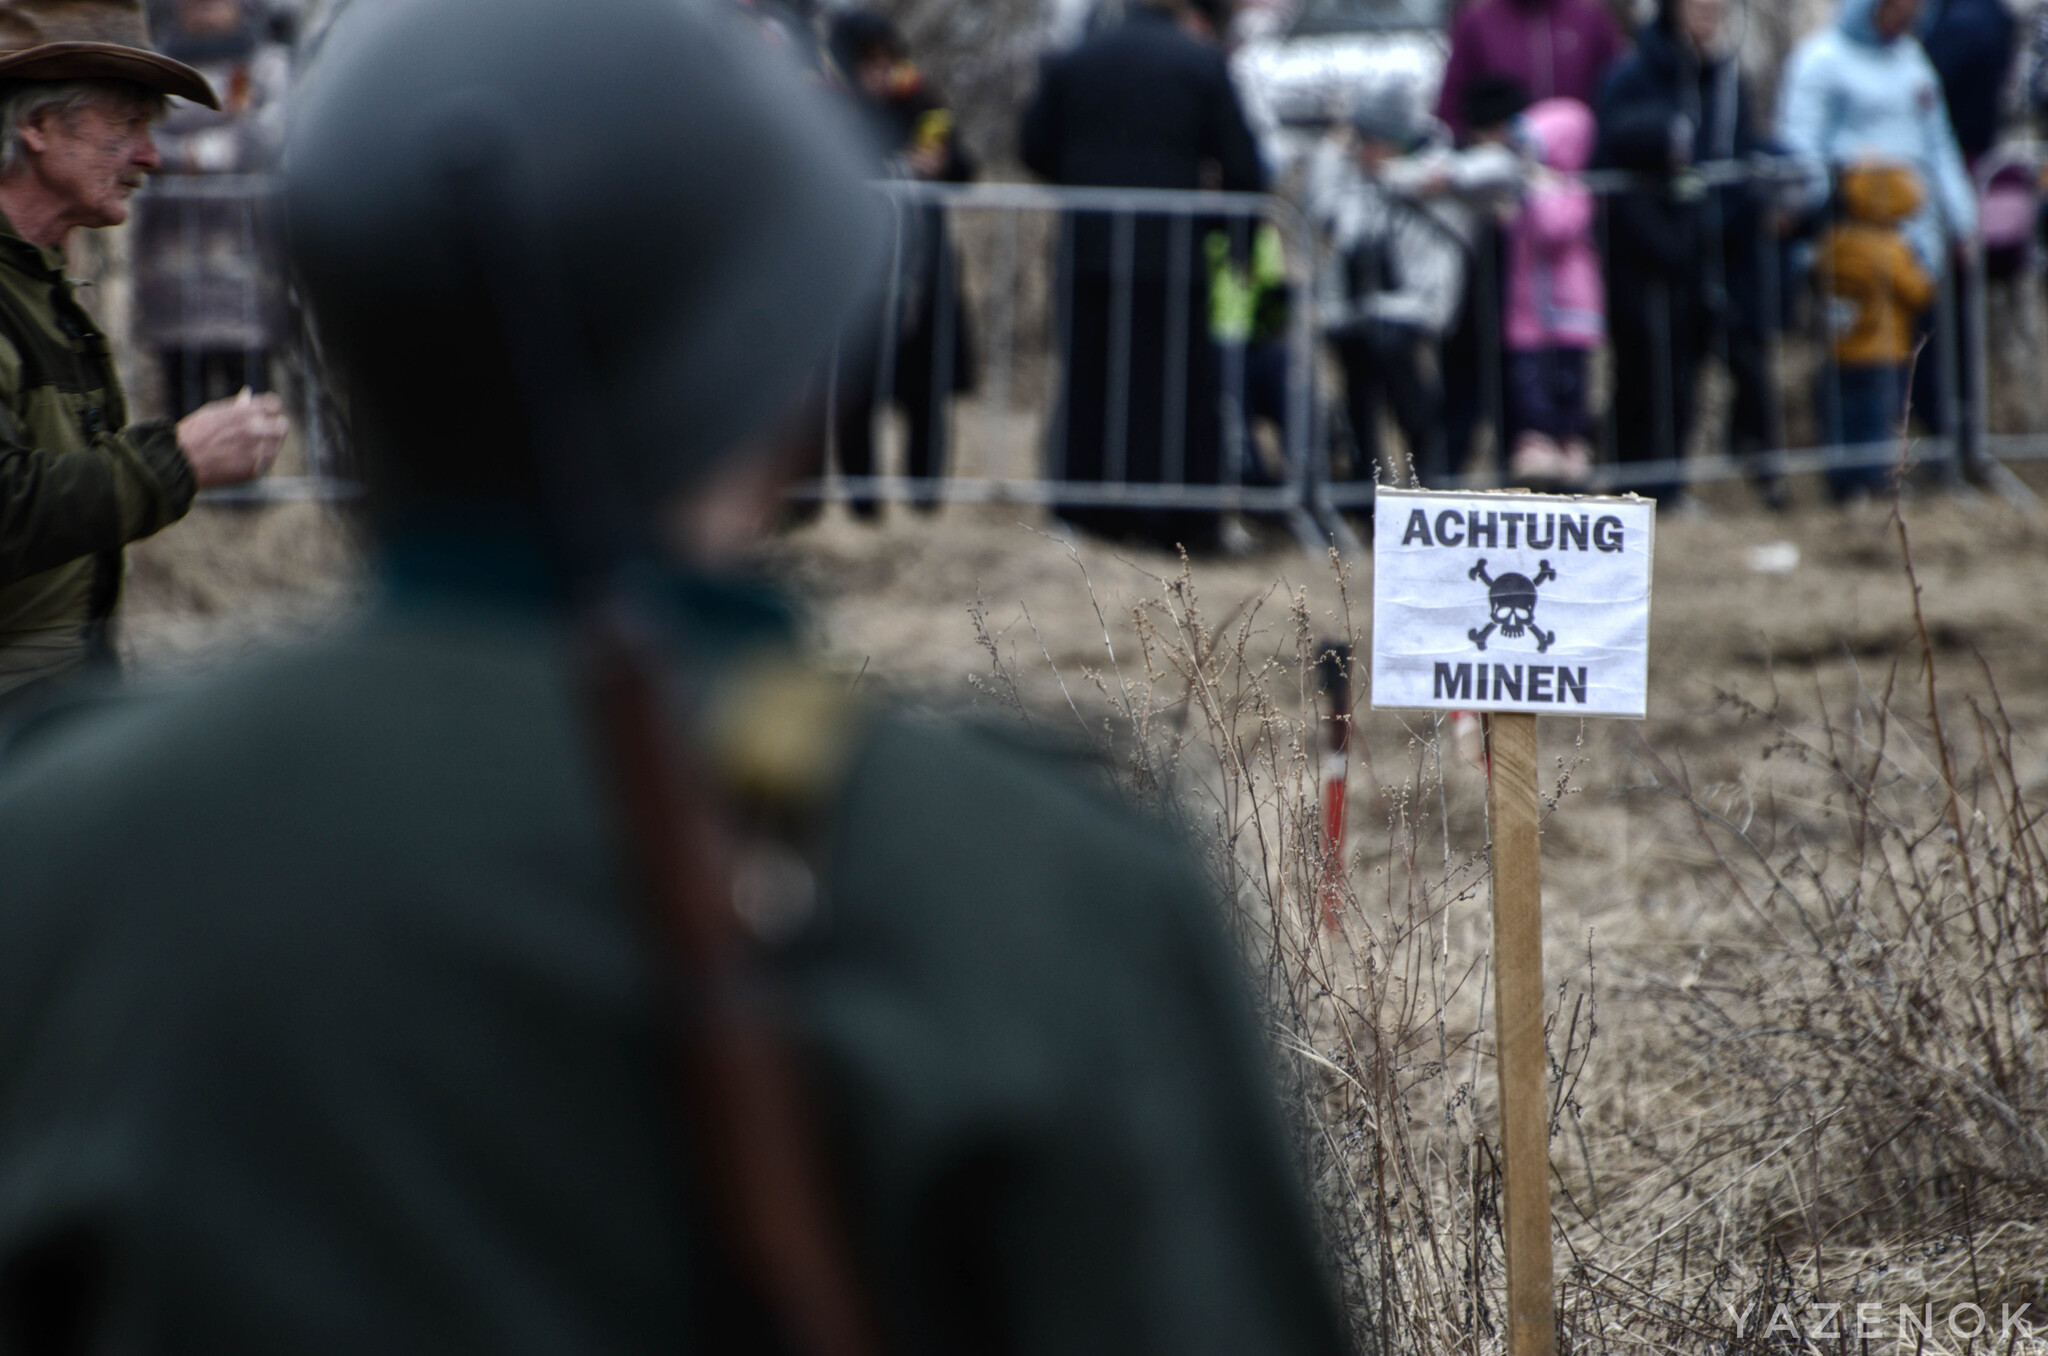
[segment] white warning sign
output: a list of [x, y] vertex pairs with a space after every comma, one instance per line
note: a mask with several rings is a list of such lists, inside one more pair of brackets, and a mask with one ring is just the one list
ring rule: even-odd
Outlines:
[[1376, 497], [1372, 704], [1376, 708], [1423, 708], [1640, 718], [1646, 714], [1647, 652], [1655, 505], [1645, 499], [1549, 496], [1517, 493], [1462, 493], [1381, 489]]

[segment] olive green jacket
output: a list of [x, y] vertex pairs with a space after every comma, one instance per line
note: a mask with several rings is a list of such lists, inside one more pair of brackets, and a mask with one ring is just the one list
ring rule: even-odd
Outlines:
[[193, 475], [168, 422], [130, 425], [105, 337], [78, 303], [61, 253], [31, 245], [0, 217], [0, 694], [74, 667], [100, 646], [122, 582], [122, 546], [160, 530], [186, 513], [196, 492]]
[[[192, 691], [35, 726], [0, 758], [0, 1336], [38, 1324], [85, 1349], [216, 1355], [758, 1352], [694, 1170], [663, 1002], [593, 760], [569, 635], [552, 618], [467, 590], [386, 608], [358, 631], [243, 666]], [[1343, 1345], [1269, 1085], [1267, 1058], [1216, 903], [1181, 847], [1058, 756], [1000, 734], [880, 712], [841, 727], [848, 757], [810, 839], [822, 908], [781, 959], [799, 1035], [814, 1057], [825, 1127], [845, 1182], [859, 1264], [895, 1353], [1091, 1356], [1337, 1356]]]

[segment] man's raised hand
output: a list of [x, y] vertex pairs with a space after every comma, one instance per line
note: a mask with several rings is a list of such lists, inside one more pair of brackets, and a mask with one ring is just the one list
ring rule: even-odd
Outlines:
[[246, 482], [264, 474], [275, 460], [289, 427], [280, 396], [273, 393], [254, 395], [245, 387], [235, 398], [212, 401], [189, 414], [176, 425], [177, 443], [194, 470], [195, 481], [200, 489]]

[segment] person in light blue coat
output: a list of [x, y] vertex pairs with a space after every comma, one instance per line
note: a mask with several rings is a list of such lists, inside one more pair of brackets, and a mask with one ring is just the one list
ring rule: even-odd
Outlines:
[[[1855, 161], [1886, 160], [1907, 165], [1920, 175], [1927, 190], [1925, 206], [1905, 227], [1906, 237], [1932, 273], [1943, 273], [1953, 244], [1973, 242], [1977, 229], [1976, 197], [1947, 113], [1939, 77], [1914, 34], [1922, 0], [1843, 0], [1835, 25], [1809, 36], [1795, 51], [1787, 64], [1779, 100], [1779, 139], [1790, 153], [1833, 172]], [[1825, 189], [1816, 187], [1814, 205], [1818, 206]]]

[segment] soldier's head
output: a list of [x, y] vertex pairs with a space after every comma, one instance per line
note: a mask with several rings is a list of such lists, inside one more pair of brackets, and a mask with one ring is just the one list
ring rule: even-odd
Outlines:
[[208, 83], [194, 70], [152, 50], [142, 0], [0, 0], [0, 208], [18, 232], [36, 244], [54, 247], [74, 228], [116, 225], [128, 218], [128, 199], [161, 162], [149, 129], [165, 110], [167, 94], [177, 94], [214, 108], [219, 105]]
[[350, 6], [326, 30], [300, 81], [284, 166], [289, 250], [375, 492], [387, 506], [442, 500], [532, 508], [587, 478], [639, 513], [693, 488], [790, 406], [872, 280], [880, 209], [848, 168], [864, 162], [840, 119], [728, 5], [701, 0], [414, 0]]

